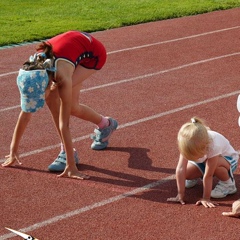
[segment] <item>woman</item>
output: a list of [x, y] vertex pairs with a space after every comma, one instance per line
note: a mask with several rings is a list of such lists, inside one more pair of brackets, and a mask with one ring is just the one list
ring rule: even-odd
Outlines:
[[[18, 155], [18, 145], [26, 127], [31, 117], [31, 113], [36, 111], [44, 105], [44, 98], [50, 110], [62, 143], [60, 154], [56, 159], [49, 167], [49, 171], [64, 171], [58, 176], [63, 176], [80, 179], [85, 179], [90, 177], [79, 172], [76, 166], [78, 158], [74, 150], [69, 125], [70, 114], [71, 115], [96, 124], [95, 134], [91, 148], [96, 150], [100, 150], [107, 147], [109, 138], [118, 125], [117, 121], [111, 118], [105, 117], [99, 114], [88, 106], [79, 103], [79, 97], [80, 91], [83, 81], [94, 73], [102, 68], [106, 61], [106, 51], [103, 45], [99, 41], [89, 34], [77, 31], [71, 31], [58, 35], [45, 42], [41, 43], [37, 48], [37, 53], [34, 54], [19, 72], [18, 81], [17, 81], [21, 96], [21, 104], [22, 110], [15, 128], [9, 154], [6, 161], [1, 166], [11, 166], [16, 160], [20, 163]], [[35, 85], [35, 95], [30, 102], [32, 92], [26, 92], [30, 89], [23, 84], [34, 84], [37, 80], [43, 88], [39, 90]], [[57, 69], [54, 73], [50, 73], [54, 70], [51, 64]], [[26, 80], [32, 79], [31, 82]]]

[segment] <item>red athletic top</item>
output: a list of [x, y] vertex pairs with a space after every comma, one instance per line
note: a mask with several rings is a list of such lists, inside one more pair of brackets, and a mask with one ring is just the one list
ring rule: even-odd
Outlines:
[[86, 68], [100, 70], [106, 62], [106, 50], [102, 43], [92, 36], [90, 34], [78, 31], [68, 31], [68, 32], [58, 35], [47, 41], [53, 46], [53, 53], [55, 58], [55, 62], [60, 59], [63, 59], [72, 63], [75, 67], [79, 64]]

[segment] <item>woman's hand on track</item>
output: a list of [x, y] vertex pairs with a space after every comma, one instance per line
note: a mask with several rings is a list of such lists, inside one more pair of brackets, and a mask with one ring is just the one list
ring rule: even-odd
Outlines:
[[6, 158], [5, 162], [1, 165], [4, 167], [12, 166], [15, 162], [16, 160], [18, 164], [21, 165], [23, 164], [20, 162], [18, 154], [10, 154], [4, 157]]

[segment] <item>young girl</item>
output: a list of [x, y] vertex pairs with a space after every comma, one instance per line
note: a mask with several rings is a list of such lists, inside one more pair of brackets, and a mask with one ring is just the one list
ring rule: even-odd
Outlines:
[[[78, 159], [76, 152], [74, 151], [69, 126], [70, 115], [92, 122], [96, 125], [95, 134], [92, 138], [94, 140], [91, 146], [92, 149], [99, 150], [107, 147], [109, 138], [118, 125], [117, 121], [111, 118], [105, 117], [99, 114], [88, 106], [79, 103], [79, 97], [80, 91], [83, 81], [94, 73], [102, 68], [106, 61], [106, 51], [103, 45], [99, 41], [89, 34], [77, 31], [70, 31], [54, 37], [47, 41], [42, 43], [37, 47], [37, 51], [29, 60], [19, 72], [17, 81], [21, 96], [21, 110], [14, 132], [10, 148], [10, 152], [2, 166], [11, 166], [16, 160], [20, 163], [18, 155], [18, 147], [20, 140], [29, 121], [32, 113], [43, 107], [45, 98], [50, 110], [62, 143], [60, 154], [56, 159], [49, 167], [49, 171], [64, 171], [60, 176], [64, 176], [73, 178], [84, 179], [90, 177], [79, 172], [76, 166]], [[56, 71], [50, 79], [47, 73], [52, 70], [51, 66], [52, 61]], [[51, 85], [51, 91], [46, 87]]]
[[[180, 153], [179, 160], [176, 170], [176, 178], [178, 191], [178, 195], [173, 198], [169, 198], [168, 201], [179, 202], [185, 204], [184, 198], [185, 194], [185, 187], [188, 188], [193, 187], [197, 184], [198, 178], [202, 178], [203, 184], [203, 197], [195, 204], [199, 205], [201, 204], [205, 207], [215, 207], [216, 204], [211, 201], [210, 198], [223, 198], [230, 194], [234, 194], [237, 190], [235, 184], [233, 173], [237, 168], [239, 156], [237, 151], [233, 148], [227, 139], [221, 134], [211, 130], [207, 127], [201, 119], [194, 117], [191, 121], [183, 125], [179, 131], [178, 136], [178, 145]], [[220, 180], [212, 191], [213, 179], [214, 175]]]

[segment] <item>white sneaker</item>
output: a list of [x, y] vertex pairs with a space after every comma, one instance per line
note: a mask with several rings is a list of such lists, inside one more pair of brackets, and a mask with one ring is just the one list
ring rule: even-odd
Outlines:
[[223, 183], [222, 181], [219, 181], [217, 185], [215, 187], [211, 192], [211, 197], [214, 198], [223, 198], [230, 194], [233, 194], [237, 192], [237, 187], [236, 189], [235, 181], [234, 181], [230, 184]]
[[185, 188], [191, 188], [195, 186], [198, 182], [198, 179], [195, 179], [191, 180], [186, 180], [185, 183]]

